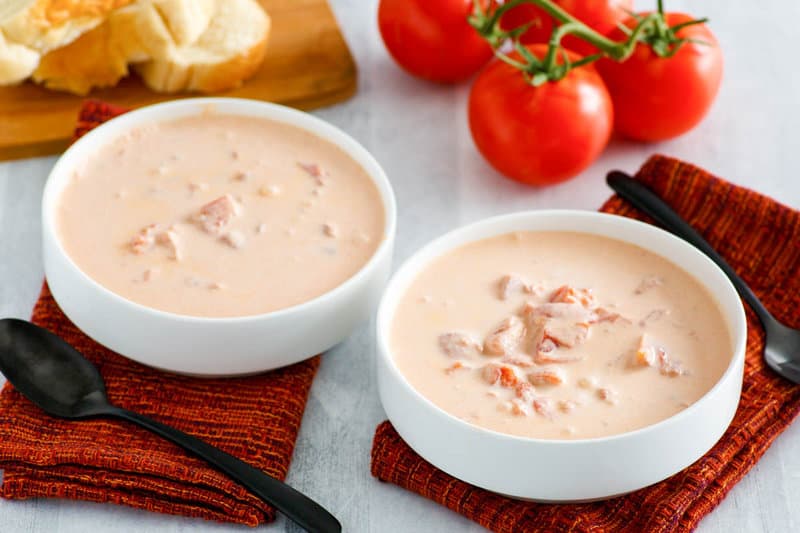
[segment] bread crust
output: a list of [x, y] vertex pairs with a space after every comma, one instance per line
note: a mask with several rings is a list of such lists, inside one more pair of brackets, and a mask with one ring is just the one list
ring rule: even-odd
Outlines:
[[120, 79], [128, 74], [128, 60], [118, 49], [114, 41], [110, 24], [104, 23], [80, 37], [68, 45], [55, 50], [43, 56], [31, 77], [34, 81], [52, 90], [65, 91], [80, 95], [86, 95], [94, 88], [110, 87], [116, 85]]
[[69, 44], [85, 33], [101, 24], [112, 11], [129, 4], [135, 0], [40, 0], [26, 1], [12, 0], [20, 9], [14, 14], [9, 16], [0, 24], [0, 28], [9, 42], [23, 45], [42, 54]]
[[[238, 87], [258, 70], [266, 53], [271, 21], [257, 0], [202, 0], [205, 6], [181, 0], [140, 0], [113, 12], [106, 21], [69, 44], [44, 55], [32, 76], [35, 81], [49, 88], [85, 95], [93, 88], [112, 86], [129, 73], [129, 65], [139, 74], [147, 86], [157, 92], [173, 93], [185, 91], [204, 92], [218, 92]], [[185, 43], [191, 37], [193, 42]]]
[[173, 58], [158, 59], [134, 65], [134, 69], [140, 76], [148, 87], [157, 92], [174, 93], [184, 91], [210, 93], [230, 90], [238, 87], [257, 72], [265, 57], [271, 28], [271, 20], [265, 12], [265, 27], [260, 39], [252, 44], [246, 49], [230, 57], [221, 60], [185, 65]]
[[266, 54], [270, 30], [268, 29], [261, 40], [256, 43], [244, 53], [224, 63], [205, 69], [200, 69], [186, 90], [204, 92], [219, 92], [240, 87], [243, 83], [257, 72], [263, 61]]

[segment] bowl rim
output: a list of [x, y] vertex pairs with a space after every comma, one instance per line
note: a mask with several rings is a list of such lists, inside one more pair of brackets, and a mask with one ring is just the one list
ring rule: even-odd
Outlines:
[[[403, 262], [386, 285], [378, 310], [375, 325], [377, 349], [377, 357], [381, 358], [392, 376], [404, 389], [427, 407], [463, 430], [472, 431], [492, 439], [506, 439], [514, 442], [550, 446], [578, 446], [609, 443], [634, 437], [649, 432], [653, 432], [692, 416], [700, 404], [716, 393], [725, 383], [736, 377], [739, 359], [744, 360], [747, 334], [747, 323], [743, 305], [733, 285], [721, 269], [701, 251], [682, 239], [656, 226], [634, 219], [615, 214], [575, 209], [545, 209], [521, 211], [485, 218], [451, 230], [437, 237], [416, 251]], [[396, 285], [410, 277], [404, 289], [433, 261], [456, 248], [484, 239], [517, 231], [535, 231], [587, 233], [591, 232], [566, 229], [529, 230], [525, 229], [505, 229], [479, 238], [469, 238], [470, 234], [492, 225], [512, 221], [522, 222], [534, 218], [544, 218], [569, 215], [574, 217], [612, 219], [644, 232], [658, 235], [685, 249], [710, 267], [720, 279], [728, 292], [734, 296], [737, 303], [733, 324], [728, 319], [726, 311], [722, 313], [732, 341], [731, 358], [725, 370], [713, 386], [687, 408], [655, 423], [628, 431], [605, 436], [574, 439], [549, 439], [508, 434], [468, 423], [444, 410], [422, 394], [409, 382], [397, 366], [390, 347], [391, 323], [403, 293]], [[710, 294], [722, 312], [722, 304], [717, 296], [711, 291], [706, 282], [689, 272]], [[639, 246], [661, 257], [687, 272], [683, 266], [649, 247]], [[622, 239], [603, 234], [607, 238], [628, 242]], [[423, 261], [422, 256], [430, 256]]]
[[[92, 129], [71, 145], [58, 159], [48, 175], [42, 195], [42, 231], [50, 234], [57, 250], [66, 261], [92, 289], [98, 291], [117, 304], [141, 313], [149, 313], [156, 317], [196, 324], [249, 322], [304, 312], [308, 308], [324, 304], [360, 283], [378, 264], [387, 253], [391, 253], [397, 222], [397, 207], [395, 194], [388, 176], [373, 155], [359, 142], [336, 126], [309, 113], [279, 104], [246, 98], [224, 97], [189, 97], [140, 107], [117, 116]], [[159, 118], [155, 118], [154, 122], [164, 122], [211, 112], [223, 115], [240, 115], [283, 123], [307, 132], [335, 145], [362, 168], [377, 189], [384, 208], [384, 229], [381, 242], [367, 261], [355, 273], [335, 287], [311, 299], [286, 307], [263, 313], [238, 316], [199, 316], [177, 313], [150, 307], [119, 295], [92, 278], [79, 267], [65, 249], [58, 233], [55, 212], [64, 187], [56, 191], [57, 184], [68, 178], [70, 171], [75, 169], [90, 151], [91, 146], [103, 146], [128, 131], [145, 124], [137, 121], [144, 116], [156, 115], [162, 110], [194, 108], [197, 112]], [[265, 113], [247, 112], [254, 108]], [[216, 106], [226, 106], [217, 111]]]

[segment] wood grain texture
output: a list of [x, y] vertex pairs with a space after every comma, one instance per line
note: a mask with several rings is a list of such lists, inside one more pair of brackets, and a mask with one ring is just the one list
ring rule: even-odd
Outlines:
[[[357, 73], [353, 59], [326, 0], [259, 0], [272, 18], [272, 31], [269, 39], [267, 56], [260, 70], [240, 88], [218, 94], [224, 96], [251, 98], [281, 103], [302, 109], [311, 109], [343, 100], [355, 93]], [[13, 159], [58, 153], [66, 147], [80, 104], [84, 97], [47, 90], [29, 82], [15, 87], [0, 87], [0, 160]], [[137, 107], [158, 102], [198, 94], [165, 95], [152, 92], [133, 74], [114, 88], [93, 91], [89, 96], [127, 107]]]

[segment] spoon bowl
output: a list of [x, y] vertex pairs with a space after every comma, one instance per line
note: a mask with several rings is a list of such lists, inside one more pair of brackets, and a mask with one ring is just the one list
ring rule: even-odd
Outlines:
[[45, 411], [57, 417], [75, 419], [96, 415], [98, 409], [108, 404], [103, 380], [96, 367], [73, 348], [56, 335], [29, 322], [16, 319], [0, 319], [0, 370], [13, 385], [26, 397]]
[[768, 366], [777, 373], [792, 382], [800, 384], [800, 331], [789, 327], [781, 323], [771, 315], [763, 318], [759, 315], [766, 332], [765, 352], [764, 357]]
[[314, 501], [289, 486], [234, 457], [196, 438], [137, 413], [115, 406], [109, 401], [102, 376], [94, 365], [60, 337], [29, 322], [17, 319], [1, 319], [0, 324], [0, 371], [18, 391], [48, 414], [65, 419], [77, 419], [100, 416], [116, 417], [136, 424], [178, 445], [208, 462], [280, 511], [307, 531], [325, 533], [339, 533], [341, 526], [334, 516]]

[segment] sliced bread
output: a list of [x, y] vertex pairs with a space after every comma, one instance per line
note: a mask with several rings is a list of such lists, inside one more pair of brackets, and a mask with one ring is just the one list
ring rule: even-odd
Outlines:
[[39, 53], [25, 46], [14, 43], [9, 43], [4, 37], [3, 33], [0, 30], [0, 86], [7, 85], [12, 85], [21, 82], [30, 76], [36, 68], [39, 62], [40, 57]]
[[256, 0], [223, 0], [218, 2], [208, 27], [195, 42], [183, 46], [176, 44], [167, 48], [165, 54], [156, 56], [148, 61], [135, 64], [134, 68], [150, 88], [159, 92], [197, 91], [202, 92], [217, 92], [237, 87], [246, 79], [254, 74], [262, 62], [265, 54], [270, 27], [270, 18]]
[[0, 13], [0, 29], [8, 42], [23, 45], [42, 54], [71, 43], [84, 33], [101, 24], [112, 11], [135, 0], [4, 0]]
[[139, 0], [134, 3], [113, 11], [106, 21], [69, 44], [44, 55], [32, 75], [33, 80], [52, 89], [86, 95], [92, 88], [113, 86], [126, 75], [131, 64], [150, 88], [158, 92], [198, 91], [213, 92], [236, 87], [255, 72], [263, 60], [271, 20], [256, 0]]

